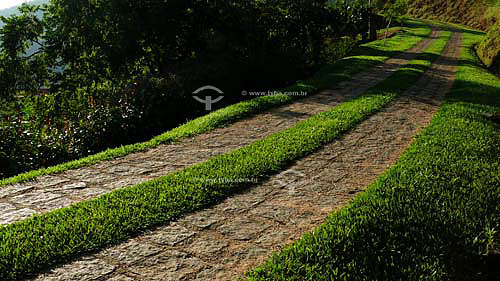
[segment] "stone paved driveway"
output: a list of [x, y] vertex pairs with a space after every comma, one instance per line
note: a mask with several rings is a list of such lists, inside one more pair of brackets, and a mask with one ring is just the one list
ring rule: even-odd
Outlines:
[[329, 213], [344, 206], [389, 167], [395, 163], [401, 154], [411, 143], [414, 135], [427, 126], [440, 105], [444, 95], [451, 87], [454, 77], [461, 44], [461, 34], [454, 33], [443, 55], [416, 85], [381, 111], [368, 119], [337, 141], [325, 146], [320, 150], [294, 163], [287, 171], [272, 177], [267, 181], [232, 197], [210, 208], [196, 212], [169, 224], [152, 230], [132, 239], [52, 270], [33, 279], [38, 281], [45, 280], [228, 280], [239, 277], [246, 271], [262, 262], [274, 251], [278, 251], [322, 223]]
[[0, 225], [7, 224], [22, 220], [38, 213], [42, 213], [65, 207], [77, 202], [94, 198], [112, 191], [163, 176], [191, 165], [205, 161], [214, 156], [229, 152], [250, 144], [265, 137], [293, 126], [298, 122], [332, 107], [363, 92], [382, 81], [401, 66], [413, 58], [424, 49], [438, 36], [439, 32], [435, 29], [430, 39], [425, 39], [414, 48], [398, 57], [390, 59], [374, 68], [355, 76], [351, 81], [345, 82], [337, 89], [328, 90], [234, 123], [225, 127], [191, 138], [186, 138], [175, 144], [162, 145], [144, 152], [136, 153], [115, 160], [102, 162], [98, 164], [69, 171], [60, 174], [38, 177], [35, 181], [18, 184], [0, 188]]

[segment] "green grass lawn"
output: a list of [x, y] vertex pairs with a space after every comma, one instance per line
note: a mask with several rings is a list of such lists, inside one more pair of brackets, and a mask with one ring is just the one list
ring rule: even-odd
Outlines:
[[500, 112], [500, 79], [483, 69], [472, 48], [473, 44], [479, 42], [482, 36], [472, 31], [465, 33], [460, 64], [455, 83], [445, 103], [435, 117], [431, 125], [418, 135], [410, 149], [406, 151], [398, 163], [382, 176], [363, 194], [341, 211], [332, 213], [324, 224], [262, 265], [248, 274], [249, 280], [460, 280], [498, 280], [499, 272], [490, 273], [484, 263], [500, 226], [500, 125], [489, 116]]
[[14, 280], [26, 274], [38, 271], [51, 265], [123, 240], [132, 235], [156, 225], [166, 223], [194, 210], [209, 206], [243, 188], [248, 188], [248, 184], [241, 184], [239, 179], [253, 179], [264, 180], [271, 175], [285, 168], [293, 161], [309, 154], [335, 139], [363, 120], [382, 108], [396, 97], [414, 84], [442, 51], [450, 36], [450, 32], [444, 32], [441, 37], [430, 46], [428, 52], [424, 53], [387, 79], [361, 96], [301, 122], [289, 129], [275, 134], [235, 151], [213, 158], [208, 161], [164, 177], [110, 193], [97, 198], [0, 228], [0, 280]]
[[[91, 165], [99, 162], [116, 158], [155, 147], [161, 144], [173, 142], [182, 138], [194, 136], [214, 129], [241, 119], [247, 116], [281, 105], [291, 102], [295, 97], [284, 95], [260, 97], [229, 106], [193, 120], [181, 126], [166, 132], [148, 141], [107, 150], [103, 152], [80, 159], [55, 166], [41, 169], [20, 174], [16, 176], [0, 180], [0, 187], [9, 184], [30, 180], [38, 176], [58, 173], [68, 170]], [[353, 55], [330, 65], [326, 65], [315, 75], [306, 81], [300, 81], [294, 85], [280, 90], [281, 91], [302, 91], [313, 94], [323, 89], [335, 86], [339, 83], [350, 79], [353, 75], [361, 72], [395, 55], [399, 52], [410, 49], [430, 34], [431, 30], [429, 26], [417, 21], [409, 20], [406, 25], [407, 31], [385, 41], [375, 41], [361, 46], [355, 50]]]

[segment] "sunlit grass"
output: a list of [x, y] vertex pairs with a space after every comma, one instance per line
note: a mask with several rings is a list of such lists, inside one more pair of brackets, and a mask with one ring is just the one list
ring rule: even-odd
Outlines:
[[450, 34], [445, 32], [442, 37], [430, 46], [429, 53], [425, 53], [389, 78], [363, 95], [303, 121], [286, 130], [272, 135], [240, 149], [214, 158], [176, 173], [131, 187], [115, 191], [97, 198], [0, 228], [0, 280], [14, 280], [26, 274], [38, 271], [55, 263], [122, 241], [134, 234], [159, 224], [164, 224], [189, 212], [211, 205], [243, 188], [248, 188], [248, 184], [242, 184], [239, 180], [246, 179], [261, 181], [288, 166], [290, 162], [305, 156], [332, 141], [382, 108], [396, 97], [414, 84], [442, 50]]
[[493, 234], [500, 230], [500, 125], [488, 117], [500, 110], [500, 79], [483, 69], [474, 54], [472, 46], [482, 38], [476, 33], [465, 33], [460, 65], [454, 86], [445, 103], [433, 120], [432, 124], [419, 135], [409, 150], [405, 152], [400, 161], [351, 204], [340, 211], [332, 213], [326, 222], [312, 233], [306, 235], [299, 241], [276, 255], [263, 265], [248, 274], [250, 280], [461, 280], [492, 280], [478, 268], [474, 268], [474, 259], [486, 253], [491, 244]]

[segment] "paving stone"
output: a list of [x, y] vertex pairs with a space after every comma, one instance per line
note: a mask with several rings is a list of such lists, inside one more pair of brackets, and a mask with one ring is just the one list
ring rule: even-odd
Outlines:
[[103, 187], [107, 189], [112, 189], [112, 190], [116, 189], [120, 189], [138, 184], [142, 182], [150, 180], [148, 178], [140, 177], [134, 177], [136, 176], [132, 177], [116, 180], [107, 184], [106, 183]]
[[58, 197], [54, 199], [46, 202], [41, 203], [37, 205], [37, 209], [46, 212], [58, 209], [67, 207], [74, 203], [74, 201], [68, 198], [64, 197]]
[[98, 163], [91, 166], [89, 167], [98, 170], [103, 171], [110, 168], [110, 167], [114, 165], [112, 161], [105, 161]]
[[106, 170], [107, 173], [120, 175], [121, 176], [131, 176], [135, 175], [135, 176], [143, 174], [146, 174], [152, 171], [150, 168], [146, 168], [136, 167], [133, 166], [120, 164], [120, 165], [113, 166]]
[[0, 199], [17, 194], [30, 191], [34, 189], [36, 187], [32, 185], [25, 185], [21, 184], [19, 185], [11, 185], [4, 187], [0, 187]]
[[248, 246], [250, 247], [246, 247], [235, 253], [233, 255], [237, 257], [241, 260], [249, 261], [264, 257], [270, 254], [270, 250], [258, 246], [252, 245]]
[[145, 160], [147, 161], [143, 161], [133, 164], [136, 165], [136, 166], [141, 168], [154, 169], [159, 169], [164, 167], [168, 165], [168, 163], [164, 161], [157, 161]]
[[174, 250], [170, 250], [149, 258], [137, 265], [130, 267], [129, 271], [137, 274], [140, 279], [145, 280], [159, 281], [176, 280], [189, 280], [188, 276], [196, 276], [197, 273], [209, 266], [199, 259], [191, 256], [186, 253]]
[[33, 281], [68, 281], [99, 280], [111, 273], [115, 270], [115, 266], [109, 264], [102, 260], [98, 259], [94, 257], [89, 257], [83, 259], [54, 270], [51, 272], [40, 276]]
[[265, 201], [265, 197], [257, 196], [253, 198], [249, 198], [245, 197], [245, 200], [238, 199], [233, 197], [234, 198], [229, 198], [224, 201], [223, 204], [216, 206], [216, 210], [217, 210], [224, 214], [226, 213], [231, 214], [231, 213], [235, 213], [235, 214], [244, 212]]
[[162, 177], [179, 170], [189, 165], [169, 165], [162, 168], [160, 168], [154, 172], [153, 172], [147, 175], [152, 178], [157, 178]]
[[[230, 280], [232, 279], [226, 279], [227, 273], [221, 265], [217, 265], [215, 266], [211, 266], [199, 272], [193, 280], [196, 281], [217, 280]], [[236, 273], [234, 273], [230, 275], [236, 275]]]
[[262, 248], [258, 246], [249, 243], [246, 247], [242, 248], [235, 252], [231, 254], [231, 256], [224, 260], [220, 263], [224, 265], [224, 271], [218, 273], [223, 276], [220, 280], [237, 280], [237, 277], [243, 277], [244, 273], [248, 270], [255, 267], [263, 262], [270, 256], [271, 252], [269, 249]]
[[83, 189], [87, 187], [87, 183], [83, 182], [76, 182], [78, 183], [67, 184], [69, 185], [65, 185], [61, 188], [64, 190], [72, 190]]
[[68, 182], [71, 180], [62, 177], [56, 176], [43, 176], [37, 178], [37, 185], [40, 186], [45, 187], [43, 188], [55, 186], [64, 183]]
[[83, 167], [81, 168], [75, 169], [64, 172], [63, 174], [65, 177], [75, 179], [81, 181], [90, 179], [99, 176], [103, 172], [89, 167]]
[[105, 280], [109, 281], [133, 281], [137, 280], [137, 279], [121, 274], [119, 275], [117, 275], [107, 279]]
[[17, 209], [14, 205], [7, 203], [0, 203], [0, 217], [1, 215], [2, 214], [7, 213], [9, 212]]
[[15, 196], [10, 199], [12, 203], [21, 204], [27, 206], [35, 206], [35, 207], [40, 204], [45, 204], [52, 200], [62, 197], [62, 195], [61, 194], [51, 193], [47, 193], [40, 191], [35, 191], [33, 192], [27, 193]]
[[63, 192], [63, 194], [68, 195], [75, 198], [81, 198], [84, 200], [95, 198], [110, 192], [109, 190], [100, 188], [84, 188], [86, 189], [78, 190], [68, 190], [65, 192]]
[[26, 208], [22, 209], [19, 209], [5, 213], [1, 214], [0, 217], [0, 225], [4, 225], [9, 224], [23, 220], [31, 217], [35, 214], [37, 214], [38, 213], [34, 210]]
[[107, 174], [103, 172], [100, 173], [100, 174], [90, 177], [86, 177], [81, 180], [88, 183], [91, 185], [98, 185], [100, 186], [109, 182], [116, 180], [117, 176], [115, 175]]
[[[70, 195], [80, 191], [83, 190], [87, 191], [90, 190], [89, 185], [87, 182], [79, 182], [75, 183], [52, 188], [43, 189], [39, 189], [38, 192], [49, 193], [53, 193], [63, 195]], [[106, 190], [107, 193], [110, 190]]]
[[130, 265], [136, 263], [162, 251], [162, 248], [146, 241], [132, 240], [109, 248], [98, 254], [98, 257], [102, 257], [111, 258], [115, 260], [121, 264]]
[[224, 235], [228, 238], [238, 240], [250, 240], [256, 237], [261, 232], [270, 227], [270, 225], [258, 222], [253, 221], [247, 218], [237, 218], [234, 220], [225, 222], [224, 224], [217, 228], [217, 231]]
[[192, 215], [187, 216], [179, 220], [179, 224], [180, 223], [184, 225], [188, 225], [197, 229], [204, 229], [209, 228], [216, 224], [225, 219], [226, 218], [220, 215], [215, 212], [205, 211], [201, 211], [203, 212], [198, 212]]
[[274, 228], [270, 228], [260, 235], [255, 241], [256, 245], [258, 245], [262, 248], [268, 249], [273, 247], [277, 247], [282, 248], [280, 247], [291, 242], [292, 240], [297, 238], [297, 234], [292, 231], [293, 227], [293, 223], [289, 222], [291, 223], [286, 224], [289, 225], [291, 229], [289, 229], [282, 227], [278, 229]]
[[225, 248], [229, 246], [229, 242], [214, 236], [210, 237], [209, 235], [203, 237], [203, 239], [196, 239], [189, 247], [193, 253], [195, 253], [200, 256], [208, 256], [209, 258], [221, 251]]
[[197, 233], [191, 231], [184, 227], [176, 224], [173, 224], [168, 226], [158, 228], [148, 234], [145, 234], [144, 239], [152, 241], [161, 245], [173, 246], [183, 242], [192, 237]]
[[252, 209], [249, 213], [255, 216], [272, 220], [282, 223], [286, 223], [290, 220], [292, 216], [296, 215], [297, 211], [293, 208], [288, 207], [284, 206], [274, 205], [268, 203], [260, 205], [259, 208]]

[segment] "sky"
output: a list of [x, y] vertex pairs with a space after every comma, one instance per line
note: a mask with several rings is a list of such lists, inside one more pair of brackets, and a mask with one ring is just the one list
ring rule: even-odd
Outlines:
[[24, 2], [30, 2], [27, 0], [0, 0], [0, 10], [3, 9], [9, 8], [14, 6], [22, 4]]

